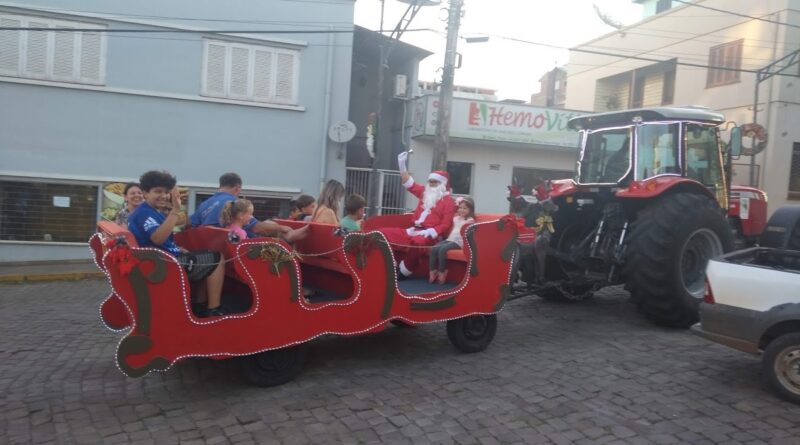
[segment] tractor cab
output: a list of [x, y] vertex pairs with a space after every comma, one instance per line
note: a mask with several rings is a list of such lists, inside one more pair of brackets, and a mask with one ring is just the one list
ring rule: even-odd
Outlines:
[[[607, 186], [627, 188], [638, 188], [643, 182], [656, 178], [686, 178], [702, 185], [714, 196], [722, 208], [727, 208], [726, 179], [718, 126], [725, 121], [722, 114], [701, 108], [690, 107], [686, 108], [659, 108], [631, 110], [578, 117], [570, 120], [569, 127], [581, 131], [580, 154], [577, 164], [576, 183], [580, 186]], [[673, 179], [668, 181], [655, 181], [655, 183], [675, 185], [680, 182]]]

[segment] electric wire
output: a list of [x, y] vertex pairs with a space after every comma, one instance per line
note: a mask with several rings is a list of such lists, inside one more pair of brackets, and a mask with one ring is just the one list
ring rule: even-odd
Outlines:
[[[670, 62], [671, 60], [658, 59], [650, 57], [644, 57], [640, 55], [629, 55], [582, 48], [569, 48], [557, 45], [535, 42], [512, 37], [496, 35], [491, 35], [495, 37], [512, 41], [546, 47], [590, 54], [621, 58], [622, 59], [628, 59], [646, 61], [659, 63], [666, 62]], [[759, 70], [727, 67], [696, 63], [675, 61], [676, 65], [700, 68], [712, 69], [726, 71], [742, 72], [756, 74]], [[608, 66], [608, 63], [603, 65], [598, 65], [594, 68], [570, 75], [568, 77], [584, 73], [602, 66]], [[781, 73], [780, 75], [791, 77], [798, 77], [798, 75]], [[639, 53], [646, 54], [651, 51]]]
[[689, 1], [683, 0], [672, 0], [685, 5], [686, 5], [705, 9], [723, 13], [765, 22], [796, 28], [800, 28], [800, 25], [790, 24], [792, 23], [781, 22], [776, 20], [766, 19], [762, 17], [757, 17], [735, 12], [728, 10], [720, 9], [704, 5]]

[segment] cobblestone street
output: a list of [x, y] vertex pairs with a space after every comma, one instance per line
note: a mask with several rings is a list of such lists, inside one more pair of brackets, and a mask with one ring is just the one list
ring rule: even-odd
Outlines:
[[533, 297], [512, 301], [500, 315], [496, 339], [484, 353], [460, 354], [448, 341], [443, 323], [414, 328], [391, 328], [370, 337], [324, 338], [312, 342], [306, 370], [294, 381], [277, 388], [250, 387], [241, 375], [236, 361], [186, 360], [168, 371], [134, 379], [126, 378], [115, 366], [115, 348], [122, 334], [106, 330], [99, 321], [98, 306], [109, 290], [105, 280], [0, 285], [0, 395], [0, 442], [7, 443], [370, 443], [578, 443], [800, 444], [800, 407], [782, 401], [762, 387], [759, 359], [697, 338], [687, 331], [656, 328], [637, 314], [620, 289], [603, 291], [592, 300], [575, 304], [552, 304]]

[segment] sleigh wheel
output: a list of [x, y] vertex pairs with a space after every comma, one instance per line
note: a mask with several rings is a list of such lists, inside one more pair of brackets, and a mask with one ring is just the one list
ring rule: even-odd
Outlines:
[[453, 320], [447, 322], [447, 331], [448, 337], [453, 345], [460, 350], [467, 353], [471, 353], [483, 351], [490, 344], [494, 337], [497, 329], [497, 316], [494, 314], [476, 315]]
[[276, 386], [293, 380], [302, 370], [306, 359], [307, 349], [305, 343], [300, 345], [267, 351], [244, 357], [242, 361], [243, 371], [244, 375], [251, 383], [257, 386], [264, 387]]

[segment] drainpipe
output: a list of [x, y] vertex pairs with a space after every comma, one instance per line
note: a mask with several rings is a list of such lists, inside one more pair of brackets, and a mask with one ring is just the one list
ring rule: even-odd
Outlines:
[[[328, 35], [328, 49], [326, 63], [326, 74], [324, 98], [323, 111], [323, 121], [322, 136], [320, 152], [320, 171], [319, 175], [320, 181], [320, 191], [324, 185], [327, 171], [327, 165], [328, 129], [330, 125], [330, 107], [332, 90], [333, 74], [333, 63], [334, 39], [335, 34], [331, 32]], [[333, 27], [329, 25], [329, 30], [333, 31]]]

